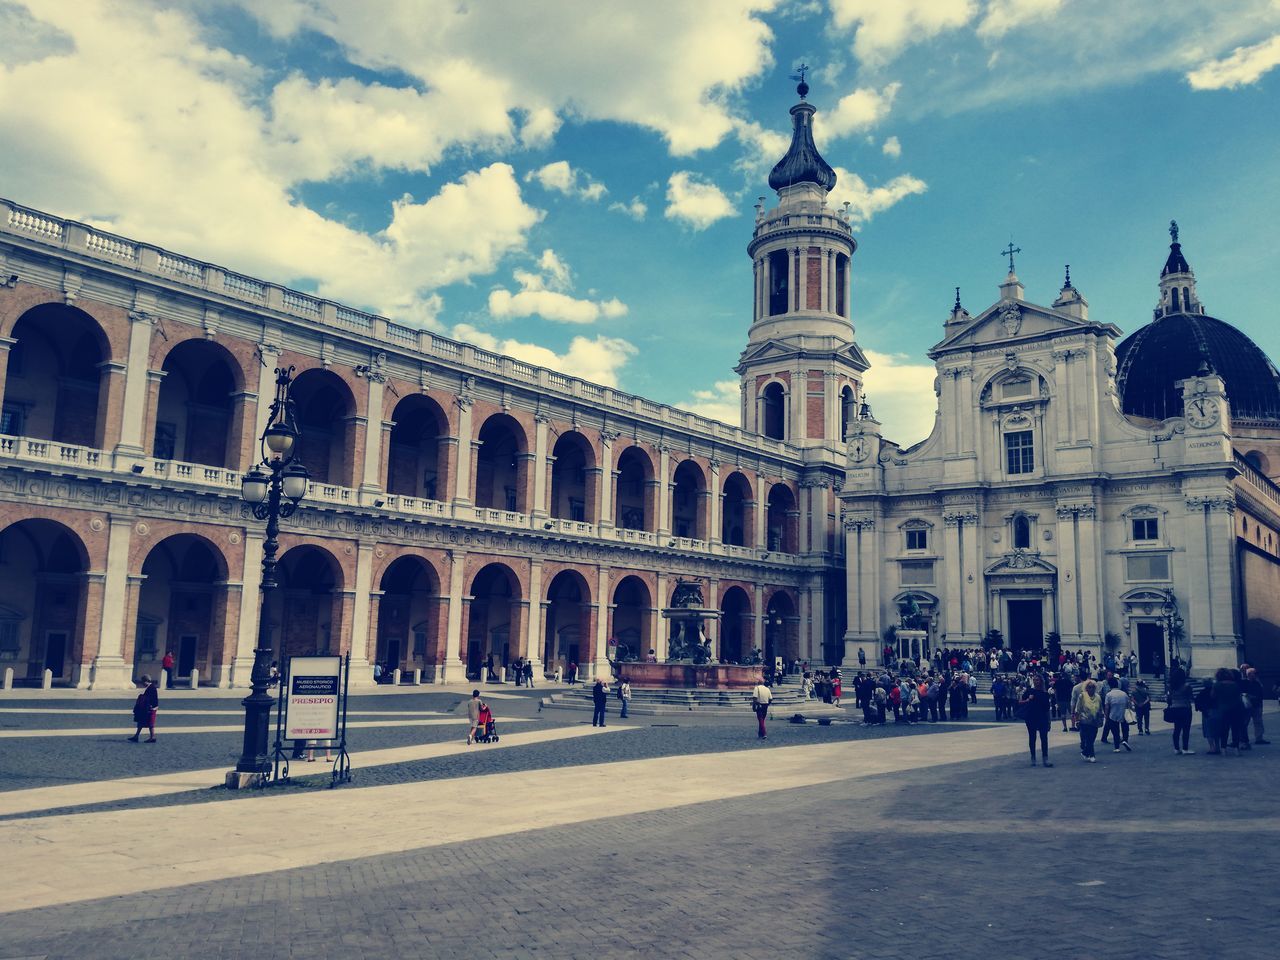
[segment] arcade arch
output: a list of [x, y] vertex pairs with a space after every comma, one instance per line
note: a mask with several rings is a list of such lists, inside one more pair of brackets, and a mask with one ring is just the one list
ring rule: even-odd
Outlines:
[[724, 480], [721, 532], [721, 539], [726, 545], [746, 546], [752, 537], [753, 521], [753, 507], [750, 484], [741, 472], [735, 471]]
[[630, 575], [621, 579], [614, 589], [611, 638], [617, 641], [613, 657], [620, 661], [635, 661], [644, 660], [650, 650], [656, 648], [650, 631], [652, 608], [650, 589], [640, 577]]
[[465, 654], [468, 679], [480, 679], [482, 667], [496, 671], [518, 656], [520, 651], [521, 593], [519, 579], [511, 568], [501, 563], [491, 563], [480, 570], [473, 579], [468, 596], [464, 600], [468, 606], [466, 621]]
[[223, 467], [239, 467], [239, 427], [244, 399], [235, 360], [224, 346], [205, 340], [191, 339], [176, 345], [165, 358], [162, 368], [164, 375], [159, 387], [152, 434], [151, 455], [157, 459], [172, 460]]
[[287, 656], [338, 653], [341, 649], [340, 625], [344, 579], [340, 564], [328, 550], [311, 543], [292, 547], [280, 557], [276, 570], [277, 588], [271, 592], [268, 602], [268, 627], [274, 658], [279, 659]]
[[437, 662], [437, 651], [440, 599], [440, 582], [435, 570], [424, 558], [416, 556], [401, 556], [391, 563], [381, 578], [379, 588], [375, 658], [387, 671], [425, 669]]
[[799, 514], [794, 494], [786, 484], [775, 484], [770, 489], [768, 497], [767, 519], [767, 549], [785, 553], [796, 553], [798, 549], [798, 520]]
[[9, 348], [0, 427], [0, 433], [101, 448], [105, 435], [106, 394], [109, 378], [103, 375], [103, 366], [111, 357], [104, 331], [88, 313], [67, 305], [49, 303], [31, 308], [16, 321], [11, 334], [15, 342]]
[[485, 421], [478, 434], [479, 448], [474, 458], [475, 474], [475, 492], [474, 503], [478, 507], [524, 513], [528, 510], [525, 492], [528, 474], [527, 440], [523, 429], [516, 419], [507, 414], [494, 414]]
[[403, 398], [396, 404], [391, 417], [394, 424], [388, 437], [387, 490], [389, 494], [436, 500], [447, 498], [442, 475], [445, 462], [443, 442], [448, 436], [448, 423], [444, 412], [435, 400], [421, 394]]
[[753, 620], [750, 597], [742, 587], [734, 585], [725, 590], [720, 605], [722, 615], [719, 628], [720, 638], [720, 661], [728, 663], [749, 663], [753, 653]]
[[224, 555], [204, 537], [192, 534], [177, 534], [163, 540], [150, 549], [141, 567], [141, 579], [131, 653], [126, 649], [126, 657], [132, 661], [134, 682], [144, 674], [158, 678], [166, 651], [174, 656], [174, 680], [186, 681], [197, 668], [202, 682], [217, 681], [217, 673], [229, 659], [226, 633], [227, 569]]
[[83, 659], [88, 556], [84, 545], [77, 535], [61, 523], [46, 519], [26, 519], [5, 527], [0, 536], [0, 670], [12, 666], [17, 682], [38, 685], [46, 668], [51, 671], [54, 683], [65, 684], [75, 681], [75, 671]]
[[637, 446], [630, 446], [620, 454], [617, 463], [615, 525], [621, 529], [655, 532], [657, 482], [654, 478], [653, 462], [643, 449]]
[[705, 474], [696, 461], [686, 459], [677, 466], [674, 473], [674, 487], [672, 495], [672, 533], [679, 537], [706, 539], [707, 513], [707, 487]]
[[573, 431], [560, 435], [552, 449], [550, 515], [556, 518], [581, 522], [596, 522], [595, 485], [589, 482], [589, 473], [595, 466], [594, 452], [588, 440], [579, 432]]
[[591, 594], [586, 579], [576, 570], [562, 570], [548, 584], [544, 642], [544, 662], [548, 671], [560, 666], [566, 673], [570, 664], [577, 664], [579, 677], [586, 673], [585, 667], [593, 660], [593, 643]]
[[355, 476], [355, 400], [348, 385], [333, 371], [312, 369], [301, 372], [293, 382], [291, 392], [299, 434], [296, 448], [298, 457], [309, 472], [313, 482], [353, 487]]

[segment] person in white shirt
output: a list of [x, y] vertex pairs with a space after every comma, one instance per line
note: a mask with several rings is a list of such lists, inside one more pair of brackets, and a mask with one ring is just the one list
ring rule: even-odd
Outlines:
[[758, 739], [762, 740], [767, 739], [766, 726], [767, 713], [772, 697], [771, 689], [761, 681], [754, 689], [752, 697], [752, 705], [758, 719]]
[[1122, 746], [1125, 751], [1132, 751], [1128, 743], [1129, 725], [1125, 718], [1126, 710], [1130, 708], [1131, 702], [1128, 694], [1120, 688], [1119, 681], [1113, 676], [1108, 679], [1108, 691], [1104, 699], [1105, 724], [1103, 734], [1105, 740], [1107, 732], [1115, 732], [1114, 753], [1120, 753]]

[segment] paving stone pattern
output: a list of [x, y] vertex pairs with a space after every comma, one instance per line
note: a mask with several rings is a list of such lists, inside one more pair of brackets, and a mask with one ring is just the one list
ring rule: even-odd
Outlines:
[[[584, 824], [170, 890], [6, 915], [0, 957], [131, 958], [143, 955], [183, 958], [435, 957], [526, 958], [936, 958], [1264, 958], [1280, 943], [1280, 891], [1272, 880], [1280, 864], [1280, 822], [1273, 816], [1280, 748], [1258, 748], [1243, 757], [1174, 757], [1166, 736], [1136, 738], [1134, 754], [1102, 753], [1096, 766], [1083, 764], [1064, 736], [1055, 739], [1055, 769], [1029, 768], [1023, 755], [838, 782], [621, 818], [608, 815]], [[499, 816], [518, 797], [478, 797]]]

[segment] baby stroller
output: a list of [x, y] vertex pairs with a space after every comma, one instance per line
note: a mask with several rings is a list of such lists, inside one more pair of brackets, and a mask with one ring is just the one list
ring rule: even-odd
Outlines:
[[477, 742], [488, 743], [495, 743], [500, 740], [491, 711], [486, 704], [479, 711], [478, 721]]

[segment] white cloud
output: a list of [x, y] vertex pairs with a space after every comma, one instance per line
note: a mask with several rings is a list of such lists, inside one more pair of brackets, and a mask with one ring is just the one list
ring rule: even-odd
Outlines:
[[828, 204], [834, 207], [841, 207], [846, 201], [850, 203], [850, 215], [854, 224], [867, 222], [875, 215], [888, 209], [907, 197], [924, 193], [927, 189], [927, 183], [909, 174], [900, 174], [881, 186], [871, 187], [859, 175], [840, 167], [836, 167], [837, 184], [828, 197]]
[[402, 72], [431, 89], [439, 87], [447, 75], [463, 66], [489, 77], [505, 91], [494, 104], [505, 112], [521, 111], [527, 118], [521, 136], [527, 142], [546, 142], [566, 112], [585, 120], [616, 120], [653, 129], [666, 139], [673, 155], [715, 147], [732, 129], [732, 112], [727, 95], [742, 89], [770, 68], [772, 32], [759, 15], [776, 7], [779, 0], [721, 0], [717, 3], [689, 3], [685, 0], [651, 0], [643, 4], [586, 8], [572, 0], [544, 0], [538, 4], [511, 0], [466, 4], [451, 0], [385, 0], [374, 9], [345, 0], [274, 0], [269, 4], [239, 0], [246, 11], [284, 38], [310, 29], [332, 39], [354, 63], [373, 70]]
[[680, 171], [670, 175], [666, 197], [668, 204], [664, 212], [665, 218], [682, 221], [696, 230], [702, 230], [719, 220], [733, 215], [737, 212], [730, 200], [715, 184], [699, 179], [687, 171]]
[[680, 407], [705, 417], [734, 426], [741, 425], [741, 404], [740, 383], [736, 380], [715, 381], [711, 390], [694, 390], [690, 399], [679, 404]]
[[1026, 24], [1049, 19], [1062, 8], [1065, 0], [990, 0], [984, 15], [976, 30], [977, 35], [985, 39], [997, 39]]
[[815, 135], [820, 141], [842, 137], [871, 128], [888, 114], [901, 84], [893, 81], [879, 91], [869, 87], [857, 89], [839, 100], [834, 109], [823, 114], [821, 122], [816, 124], [814, 129]]
[[1263, 75], [1280, 64], [1280, 34], [1252, 46], [1237, 47], [1228, 57], [1206, 63], [1187, 74], [1187, 79], [1194, 90], [1232, 89], [1257, 82]]
[[[310, 85], [291, 77], [281, 84], [279, 129], [260, 94], [263, 76], [246, 60], [204, 43], [202, 28], [183, 12], [142, 5], [69, 4], [48, 0], [26, 0], [32, 15], [74, 45], [75, 55], [53, 55], [0, 69], [0, 141], [10, 190], [26, 202], [242, 271], [296, 284], [313, 283], [321, 295], [377, 310], [404, 322], [432, 323], [442, 303], [437, 288], [493, 271], [504, 256], [524, 248], [526, 235], [542, 214], [524, 202], [510, 165], [498, 162], [468, 173], [421, 202], [405, 197], [392, 204], [386, 229], [369, 234], [307, 208], [294, 198], [295, 187], [307, 179], [341, 173], [362, 162], [420, 168], [433, 162], [446, 142], [422, 125], [402, 134], [396, 126], [414, 119], [418, 95], [360, 84]], [[360, 147], [345, 143], [345, 133], [371, 121], [374, 133]], [[505, 136], [492, 118], [477, 123], [477, 135]], [[382, 107], [388, 111], [386, 123], [375, 120]]]
[[883, 435], [905, 447], [927, 437], [932, 430], [935, 418], [936, 406], [925, 401], [933, 395], [936, 370], [932, 364], [912, 363], [906, 355], [881, 353], [866, 349], [866, 354], [871, 365], [864, 375], [864, 392], [875, 416], [883, 425]]
[[548, 348], [511, 339], [501, 339], [466, 324], [454, 326], [452, 336], [488, 350], [510, 356], [523, 361], [563, 372], [591, 382], [607, 386], [618, 386], [618, 373], [638, 351], [630, 342], [621, 339], [599, 336], [594, 338], [574, 337], [565, 353], [559, 354]]
[[638, 221], [643, 221], [647, 215], [648, 209], [647, 205], [638, 196], [633, 198], [627, 203], [618, 202], [610, 203], [608, 210], [621, 213]]
[[592, 201], [597, 201], [607, 193], [605, 186], [579, 170], [575, 170], [567, 161], [560, 160], [550, 163], [528, 173], [525, 178], [526, 182], [535, 181], [546, 189]]
[[909, 45], [929, 39], [945, 31], [961, 27], [972, 19], [978, 8], [974, 0], [830, 0], [834, 26], [839, 30], [855, 30], [853, 50], [858, 60], [865, 66], [877, 66], [889, 61]]
[[895, 159], [900, 158], [902, 150], [900, 142], [897, 136], [891, 136], [883, 142], [882, 151], [886, 156]]
[[517, 268], [512, 274], [520, 288], [516, 293], [501, 287], [490, 292], [488, 300], [489, 313], [496, 319], [503, 320], [536, 315], [555, 322], [577, 324], [591, 324], [602, 318], [611, 319], [623, 316], [627, 313], [627, 306], [616, 298], [598, 301], [574, 298], [567, 291], [572, 289], [571, 274], [568, 267], [551, 248], [543, 250], [538, 260], [540, 274]]

